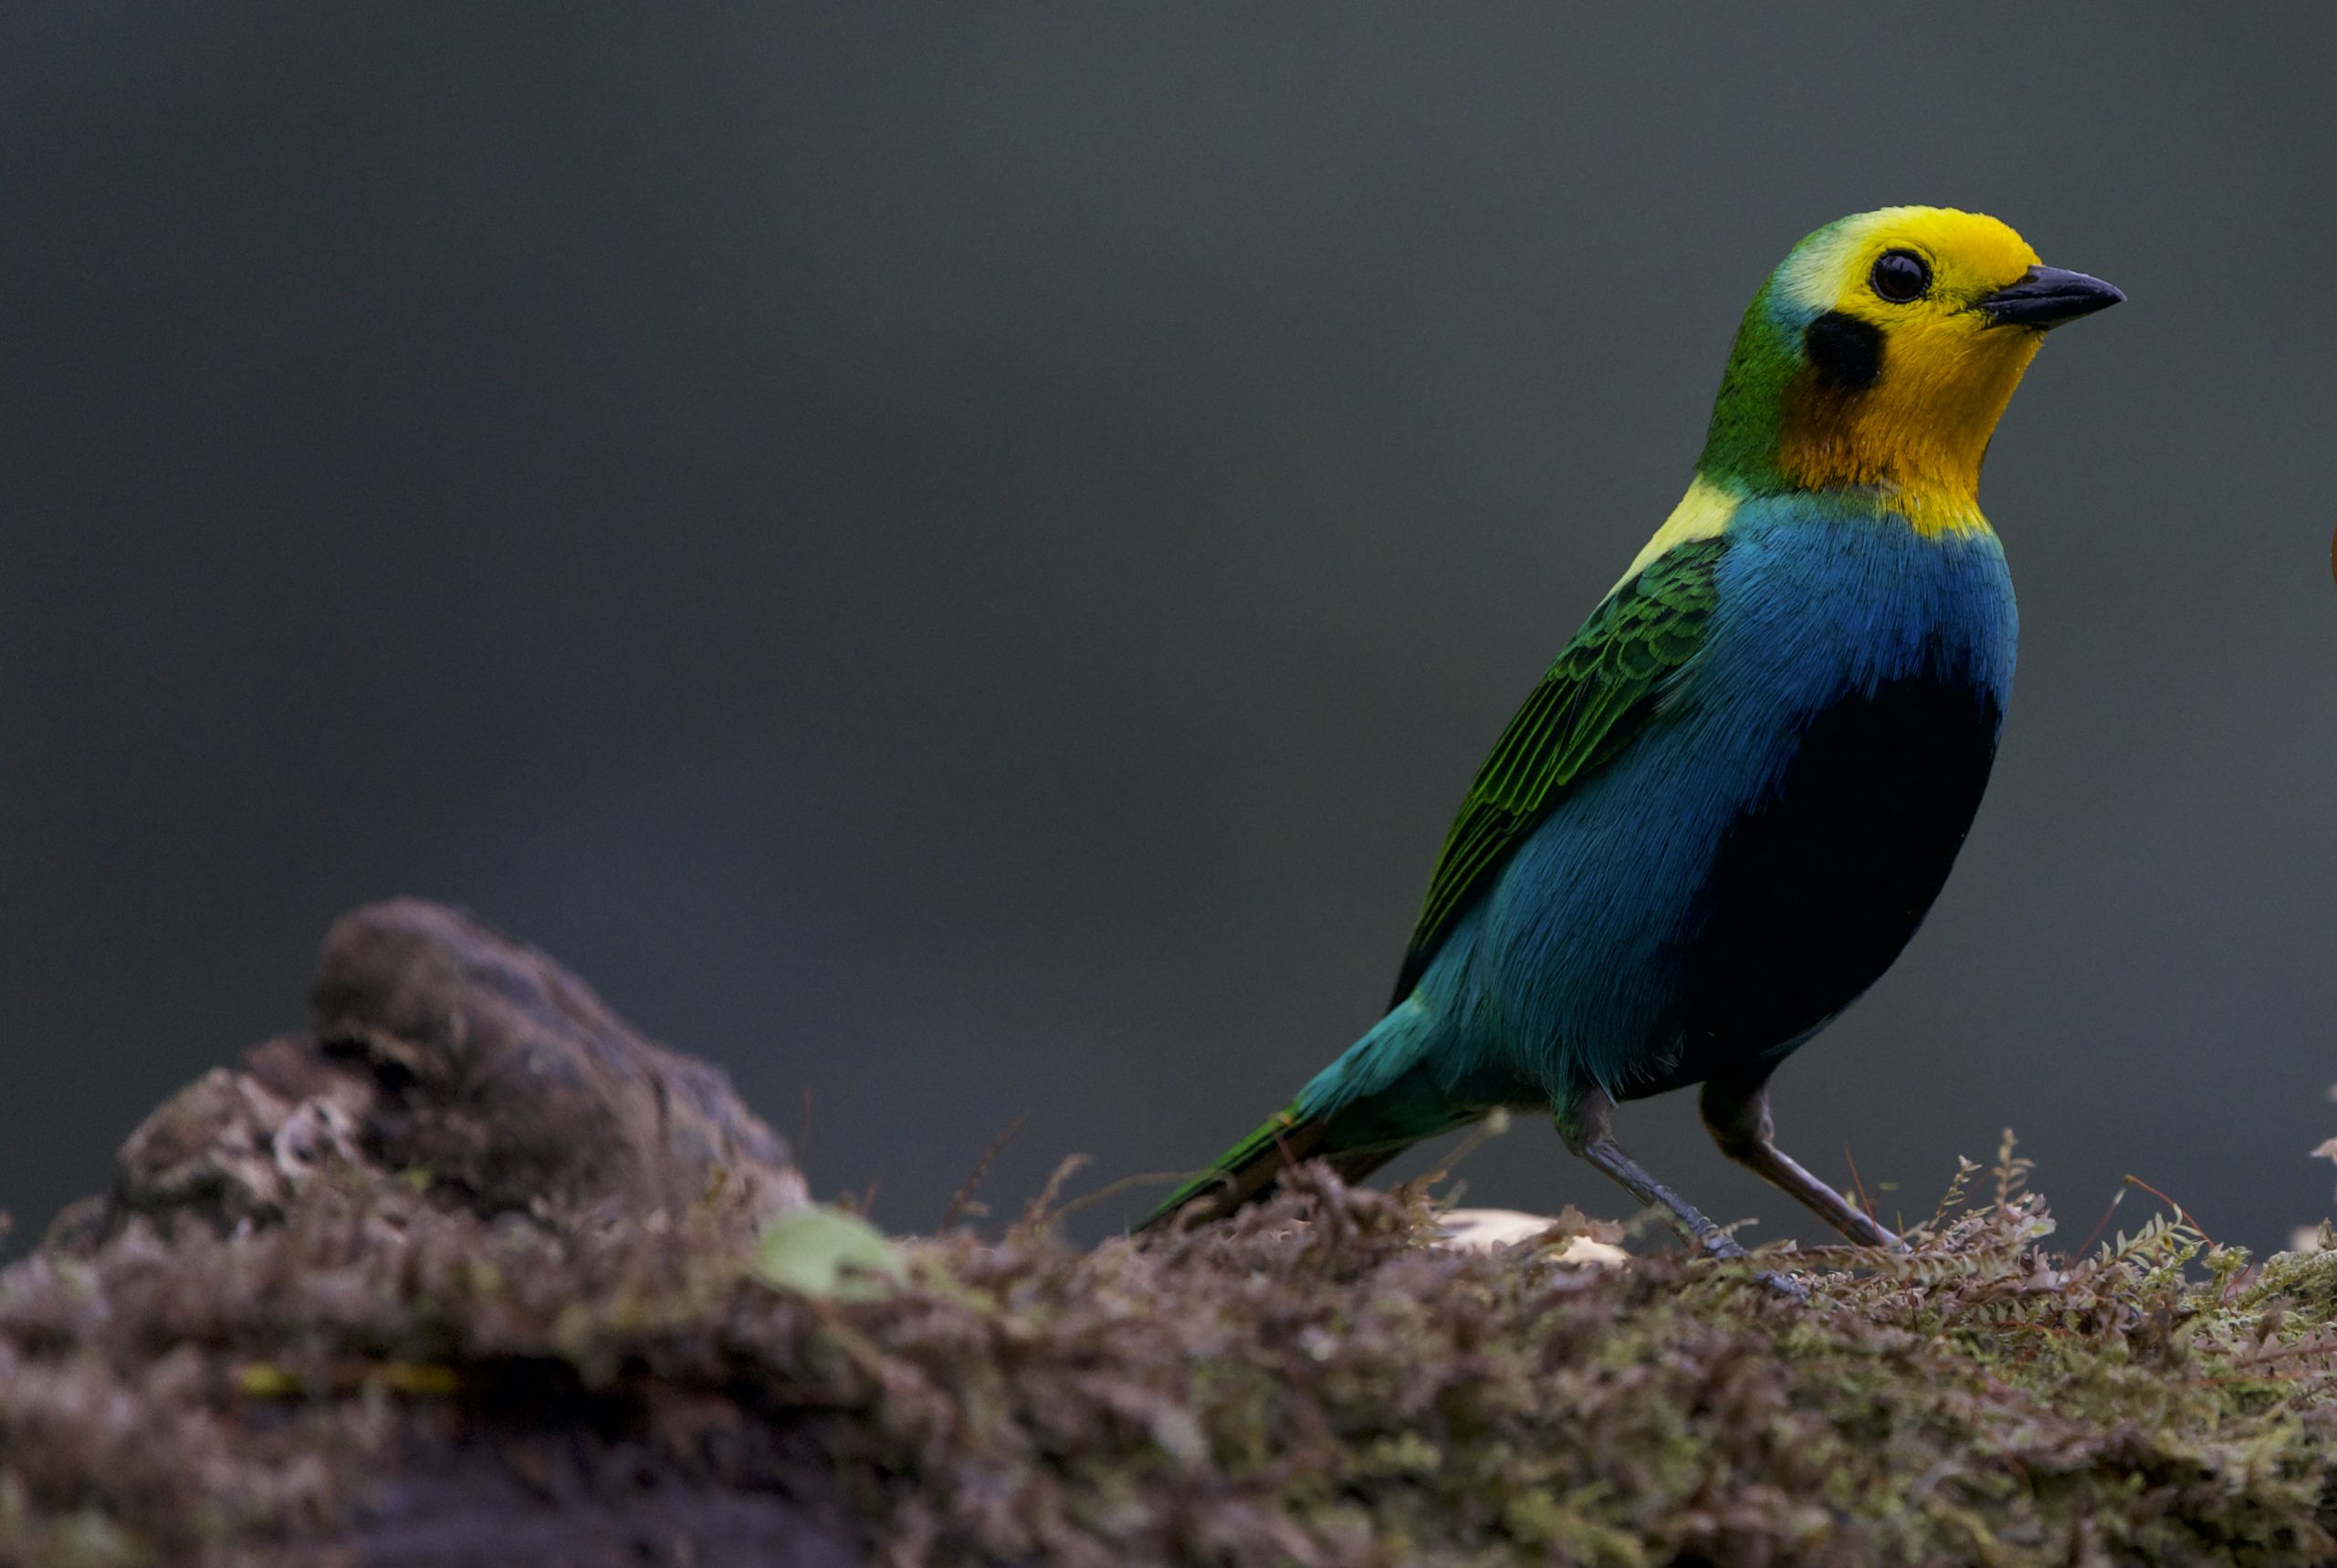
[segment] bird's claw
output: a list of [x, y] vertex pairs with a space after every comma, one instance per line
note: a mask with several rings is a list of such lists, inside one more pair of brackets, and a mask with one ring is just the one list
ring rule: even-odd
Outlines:
[[[1810, 1298], [1808, 1287], [1793, 1275], [1775, 1270], [1755, 1270], [1750, 1277], [1774, 1292], [1806, 1305]], [[1702, 1239], [1701, 1249], [1706, 1256], [1720, 1261], [1745, 1261], [1749, 1256], [1743, 1246], [1725, 1235], [1715, 1233]]]

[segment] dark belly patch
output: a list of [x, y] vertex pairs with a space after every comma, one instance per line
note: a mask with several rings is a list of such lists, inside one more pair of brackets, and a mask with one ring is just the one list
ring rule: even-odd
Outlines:
[[1898, 957], [1942, 888], [1976, 811], [1993, 760], [2002, 712], [1991, 695], [1961, 679], [1923, 676], [1882, 683], [1871, 696], [1845, 698], [1811, 725], [1774, 801], [1740, 819], [1725, 838], [1697, 904], [1703, 923], [1682, 957], [1683, 1055], [1660, 1080], [1632, 1086], [1642, 1094], [1720, 1075], [1766, 1076], [1769, 1053], [1846, 1008]]

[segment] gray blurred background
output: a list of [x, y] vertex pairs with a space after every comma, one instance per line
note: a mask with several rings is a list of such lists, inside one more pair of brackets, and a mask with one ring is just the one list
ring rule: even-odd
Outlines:
[[[1983, 499], [2012, 557], [2025, 624], [2019, 681], [1995, 783], [1955, 879], [1906, 958], [1779, 1080], [1785, 1145], [1913, 1212], [2013, 1125], [2076, 1241], [2129, 1171], [2181, 1197], [2216, 1237], [2264, 1246], [2330, 1211], [2332, 1169], [2305, 1152], [2334, 1132], [2337, 710], [2332, 12], [1994, 9], [1576, 14], [1553, 7], [169, 6], [71, 2], [0, 15], [0, 1198], [26, 1231], [104, 1178], [118, 1137], [173, 1087], [301, 1017], [311, 952], [336, 911], [399, 891], [458, 902], [564, 958], [652, 1034], [717, 1059], [783, 1132], [810, 1113], [809, 1171], [825, 1195], [875, 1185], [880, 1222], [928, 1228], [988, 1143], [1028, 1110], [986, 1193], [1017, 1208], [1066, 1153], [1095, 1154], [1088, 1182], [1200, 1163], [1256, 1121], [1375, 1018], [1458, 793], [1519, 697], [1683, 489], [1738, 313], [1795, 238], [1842, 213], [1905, 201], [1982, 208], [2133, 300], [2051, 340], [1996, 440]], [[1716, 1216], [1808, 1237], [1798, 1210], [1719, 1161], [1680, 1095], [1627, 1110], [1625, 1141]], [[1532, 1123], [1471, 1160], [1472, 1200], [1619, 1211], [1621, 1197]]]

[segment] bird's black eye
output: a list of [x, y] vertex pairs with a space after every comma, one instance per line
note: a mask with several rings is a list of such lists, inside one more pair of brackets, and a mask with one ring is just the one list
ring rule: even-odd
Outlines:
[[1906, 250], [1891, 250], [1878, 258], [1872, 268], [1871, 282], [1875, 292], [1885, 300], [1895, 303], [1907, 303], [1921, 298], [1930, 287], [1932, 277], [1930, 267], [1920, 256]]

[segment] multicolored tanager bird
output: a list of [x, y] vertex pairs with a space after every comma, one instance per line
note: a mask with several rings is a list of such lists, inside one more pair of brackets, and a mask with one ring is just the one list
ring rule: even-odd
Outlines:
[[1550, 1110], [1565, 1144], [1714, 1256], [1742, 1249], [1618, 1145], [1611, 1129], [1616, 1103], [1700, 1083], [1702, 1115], [1721, 1148], [1863, 1245], [1896, 1246], [1890, 1232], [1776, 1148], [1766, 1085], [1784, 1059], [1841, 1014], [1900, 955], [1941, 889], [1973, 820], [1990, 770], [2014, 670], [2017, 617], [2004, 554], [1975, 498], [1992, 431], [2047, 330], [2122, 300], [2111, 284], [2049, 267], [2001, 221], [1953, 209], [1896, 207], [1843, 218], [1799, 242], [1745, 313], [1688, 493], [1542, 677], [1480, 768], [1445, 840], [1386, 1015], [1278, 1113], [1155, 1212], [1220, 1214], [1261, 1197], [1294, 1160], [1320, 1159], [1357, 1180], [1409, 1146], [1504, 1108]]

